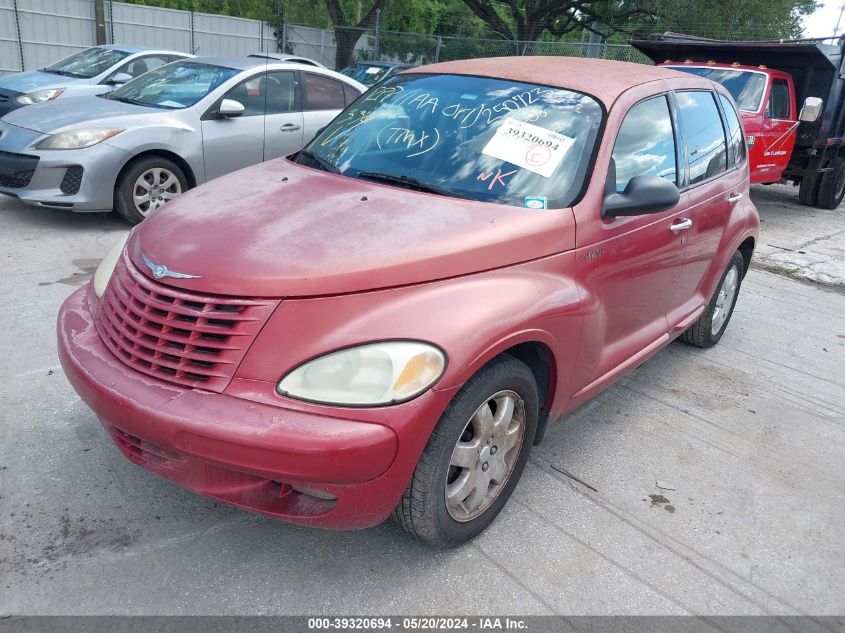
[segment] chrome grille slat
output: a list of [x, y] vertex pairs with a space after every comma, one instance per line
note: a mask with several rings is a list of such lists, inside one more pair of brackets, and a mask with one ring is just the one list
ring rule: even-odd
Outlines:
[[225, 389], [255, 336], [278, 304], [278, 300], [270, 300], [199, 295], [165, 285], [145, 276], [124, 253], [117, 265], [99, 306], [95, 321], [99, 335], [109, 349], [123, 362], [138, 371], [165, 381], [219, 392]]

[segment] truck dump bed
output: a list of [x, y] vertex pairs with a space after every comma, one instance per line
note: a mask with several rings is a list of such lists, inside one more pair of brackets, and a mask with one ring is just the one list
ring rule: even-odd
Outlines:
[[760, 41], [719, 41], [672, 33], [667, 33], [654, 39], [631, 41], [632, 45], [656, 63], [693, 61], [697, 62], [738, 63], [751, 66], [765, 66], [792, 74], [796, 92], [796, 99], [799, 109], [807, 97], [818, 97], [824, 100], [823, 115], [814, 123], [803, 123], [799, 126], [796, 145], [807, 148], [827, 144], [831, 138], [837, 146], [842, 142], [845, 110], [845, 80], [843, 74], [842, 39], [836, 44], [827, 44], [819, 41], [801, 40], [780, 42]]

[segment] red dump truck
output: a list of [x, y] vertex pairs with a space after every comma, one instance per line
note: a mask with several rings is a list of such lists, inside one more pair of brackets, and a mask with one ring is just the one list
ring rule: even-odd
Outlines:
[[732, 94], [740, 112], [749, 150], [752, 183], [791, 182], [799, 187], [799, 199], [804, 204], [830, 209], [837, 208], [845, 195], [845, 72], [843, 53], [844, 40], [720, 41], [668, 33], [648, 40], [637, 40], [631, 43], [657, 64], [706, 77], [723, 84]]

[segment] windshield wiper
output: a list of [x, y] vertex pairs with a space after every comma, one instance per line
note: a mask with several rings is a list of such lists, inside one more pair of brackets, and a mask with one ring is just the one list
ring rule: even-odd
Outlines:
[[426, 183], [412, 177], [378, 172], [361, 171], [357, 175], [362, 178], [392, 184], [422, 192], [431, 193], [444, 196], [466, 199], [472, 199], [468, 196], [457, 193], [449, 189]]
[[88, 78], [83, 75], [67, 71], [51, 69], [47, 68], [42, 68], [44, 69], [39, 69], [43, 72], [51, 73], [74, 78]]
[[338, 167], [329, 161], [319, 156], [309, 149], [303, 149], [299, 151], [299, 155], [307, 157], [315, 162], [325, 171], [336, 174], [340, 173]]
[[107, 99], [129, 104], [137, 105], [141, 106], [150, 107], [150, 104], [136, 100], [126, 97], [118, 97], [110, 96], [114, 93], [108, 93], [102, 96]]

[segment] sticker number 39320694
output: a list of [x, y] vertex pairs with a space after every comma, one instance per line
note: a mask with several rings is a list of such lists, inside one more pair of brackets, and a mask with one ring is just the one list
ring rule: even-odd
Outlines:
[[551, 131], [536, 125], [507, 117], [500, 125], [493, 136], [482, 150], [482, 154], [520, 166], [546, 178], [550, 177], [574, 142], [573, 138]]

